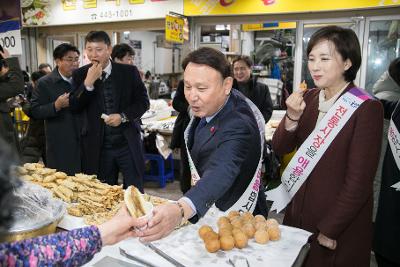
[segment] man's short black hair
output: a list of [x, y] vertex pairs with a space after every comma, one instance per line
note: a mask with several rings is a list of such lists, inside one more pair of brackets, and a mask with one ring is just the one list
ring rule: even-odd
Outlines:
[[348, 59], [352, 62], [352, 66], [343, 73], [345, 81], [350, 82], [354, 80], [360, 67], [361, 63], [361, 50], [358, 38], [354, 31], [350, 29], [344, 28], [337, 26], [328, 26], [322, 28], [318, 30], [312, 35], [307, 47], [307, 56], [309, 55], [314, 46], [322, 41], [326, 40], [333, 43], [335, 46], [336, 50], [341, 56], [344, 61]]
[[32, 73], [30, 79], [31, 77], [31, 81], [33, 82], [36, 82], [38, 80], [42, 77], [46, 75], [47, 74], [43, 71], [36, 71]]
[[53, 68], [49, 65], [51, 64], [45, 63], [41, 63], [38, 67], [39, 70], [41, 70], [48, 67], [48, 68], [52, 69]]
[[219, 72], [224, 79], [231, 76], [231, 70], [229, 62], [225, 56], [222, 52], [213, 48], [207, 47], [202, 47], [188, 54], [182, 63], [182, 68], [185, 70], [187, 66], [190, 62], [198, 64], [206, 65], [214, 69]]
[[232, 61], [232, 67], [236, 62], [241, 61], [242, 61], [250, 68], [251, 68], [253, 64], [253, 62], [249, 56], [241, 55], [237, 57]]
[[122, 60], [123, 57], [127, 55], [132, 56], [136, 55], [135, 54], [135, 51], [133, 50], [131, 46], [125, 43], [120, 43], [122, 44], [118, 44], [113, 47], [111, 55], [112, 60], [115, 60], [115, 58]]
[[74, 46], [70, 44], [66, 43], [64, 43], [59, 45], [54, 49], [53, 54], [53, 56], [54, 60], [58, 59], [62, 59], [67, 53], [71, 51], [76, 52], [80, 55], [80, 53], [78, 49]]
[[390, 63], [388, 70], [389, 74], [396, 83], [400, 86], [400, 57], [399, 57], [395, 59]]
[[85, 40], [85, 45], [89, 42], [103, 42], [108, 46], [112, 45], [111, 44], [111, 41], [109, 35], [104, 31], [91, 31], [86, 35]]

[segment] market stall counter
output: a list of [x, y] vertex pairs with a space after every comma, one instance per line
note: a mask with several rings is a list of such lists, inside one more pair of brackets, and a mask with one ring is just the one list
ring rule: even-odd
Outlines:
[[[277, 241], [270, 241], [265, 244], [258, 244], [253, 240], [249, 240], [248, 246], [242, 249], [235, 248], [229, 251], [224, 251], [220, 250], [215, 253], [210, 253], [205, 249], [204, 244], [198, 234], [199, 228], [203, 225], [210, 225], [216, 229], [217, 219], [225, 214], [213, 207], [197, 224], [184, 226], [176, 230], [166, 237], [158, 241], [151, 243], [157, 248], [172, 258], [183, 266], [195, 266], [214, 267], [231, 266], [266, 266], [283, 267], [292, 266], [302, 248], [306, 243], [311, 233], [300, 229], [281, 225], [279, 227], [281, 231], [281, 239]], [[101, 262], [106, 262], [119, 260], [133, 265], [119, 265], [122, 266], [146, 266], [135, 260], [131, 260], [121, 254], [120, 248], [133, 258], [145, 261], [155, 266], [177, 266], [166, 260], [136, 238], [125, 240], [112, 246], [105, 247], [88, 263], [83, 266], [104, 266]], [[248, 265], [241, 265], [244, 263]]]
[[[280, 225], [272, 219], [268, 222], [263, 216], [254, 216], [249, 213], [242, 213], [232, 211], [228, 213], [218, 210], [214, 205], [197, 224], [193, 225], [186, 222], [178, 227], [168, 236], [149, 245], [141, 243], [137, 238], [122, 241], [114, 245], [103, 248], [86, 266], [143, 266], [142, 262], [147, 262], [146, 266], [231, 266], [243, 261], [250, 266], [292, 266], [302, 248], [306, 244], [311, 233], [296, 228]], [[38, 185], [49, 190], [55, 197], [64, 202], [67, 207], [67, 212], [57, 226], [61, 229], [70, 230], [94, 224], [98, 225], [109, 219], [123, 203], [125, 193], [121, 186], [112, 186], [102, 183], [93, 176], [82, 174], [68, 176], [54, 169], [49, 169], [40, 164], [29, 163], [16, 168], [18, 174], [24, 181]], [[251, 229], [254, 225], [252, 234], [245, 238], [245, 242], [241, 246], [235, 238], [235, 244], [228, 247], [223, 242], [221, 225], [223, 220], [230, 220], [232, 235], [236, 238], [234, 226], [238, 223], [245, 225], [251, 221]], [[219, 233], [208, 233], [215, 236], [219, 246], [211, 249], [207, 244], [207, 237], [198, 230], [202, 227], [215, 230]], [[169, 200], [144, 194], [143, 199], [155, 206], [169, 202]], [[267, 231], [269, 238], [257, 238], [257, 231]], [[161, 257], [162, 252], [169, 257], [169, 261]], [[269, 229], [277, 229], [277, 234], [270, 233]], [[241, 227], [242, 237], [246, 232], [245, 227]], [[135, 258], [134, 262], [129, 258]], [[174, 265], [170, 261], [175, 261]]]

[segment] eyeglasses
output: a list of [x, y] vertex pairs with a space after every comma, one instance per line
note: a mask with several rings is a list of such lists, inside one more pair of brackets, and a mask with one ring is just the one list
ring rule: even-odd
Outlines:
[[79, 62], [79, 57], [71, 58], [73, 57], [68, 57], [64, 58], [61, 60], [66, 61], [71, 63], [74, 62]]

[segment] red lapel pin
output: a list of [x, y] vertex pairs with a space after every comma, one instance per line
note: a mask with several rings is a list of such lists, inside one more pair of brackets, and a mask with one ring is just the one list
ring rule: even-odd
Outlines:
[[215, 132], [215, 127], [213, 126], [210, 128], [210, 132], [213, 133]]

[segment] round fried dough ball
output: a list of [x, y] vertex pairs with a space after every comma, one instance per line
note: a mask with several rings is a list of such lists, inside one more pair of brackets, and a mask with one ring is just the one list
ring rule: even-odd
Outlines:
[[280, 230], [278, 226], [272, 226], [274, 227], [269, 227], [267, 231], [268, 231], [268, 233], [270, 240], [275, 241], [279, 240], [281, 236], [281, 234]]
[[220, 248], [220, 241], [217, 239], [212, 239], [205, 242], [205, 247], [208, 252], [212, 253], [217, 252]]
[[243, 232], [243, 230], [241, 228], [235, 227], [232, 229], [232, 234], [234, 235], [239, 232]]
[[264, 244], [268, 242], [269, 240], [269, 236], [267, 232], [268, 231], [262, 230], [257, 230], [255, 233], [254, 237], [256, 242], [260, 244]]
[[213, 229], [208, 225], [204, 225], [200, 227], [198, 231], [199, 236], [203, 239], [204, 239], [204, 235], [208, 232], [213, 231]]
[[218, 227], [221, 228], [221, 225], [228, 224], [230, 224], [230, 221], [228, 217], [224, 216], [223, 216], [219, 218], [217, 222]]
[[232, 227], [231, 223], [226, 223], [222, 224], [220, 227], [219, 225], [219, 229], [224, 229], [225, 228], [231, 230], [233, 229], [233, 225]]
[[229, 212], [227, 217], [231, 220], [232, 220], [232, 218], [240, 216], [240, 212], [238, 211], [231, 211]]
[[253, 216], [253, 218], [248, 217], [246, 218], [242, 218], [242, 223], [243, 225], [248, 224], [253, 224], [253, 226], [256, 222]]
[[225, 251], [232, 250], [234, 248], [235, 244], [235, 242], [234, 237], [233, 237], [230, 235], [225, 235], [227, 236], [222, 236], [220, 239], [220, 245], [221, 249]]
[[213, 239], [218, 239], [219, 235], [218, 237], [218, 234], [213, 231], [209, 231], [205, 233], [203, 238], [204, 242], [208, 242], [206, 241]]
[[246, 247], [248, 243], [248, 238], [246, 234], [242, 232], [239, 232], [234, 235], [235, 245], [236, 247], [240, 249]]
[[232, 231], [230, 229], [226, 228], [221, 228], [223, 229], [220, 229], [218, 233], [220, 237], [224, 236], [225, 235], [232, 235]]
[[245, 234], [246, 234], [248, 238], [253, 238], [256, 230], [255, 228], [252, 224], [246, 223], [248, 224], [243, 225], [241, 229], [242, 229]]
[[277, 220], [272, 218], [266, 220], [267, 227], [275, 226], [279, 226], [279, 224]]
[[267, 226], [266, 222], [256, 222], [255, 225], [256, 230], [266, 230]]
[[234, 227], [241, 228], [241, 227], [243, 224], [242, 219], [239, 217], [237, 217], [232, 220], [231, 221], [231, 225]]
[[265, 222], [266, 220], [264, 216], [259, 214], [254, 217], [255, 218], [255, 222]]
[[254, 218], [253, 214], [250, 212], [244, 212], [241, 217], [245, 220], [249, 220], [250, 218], [250, 220]]

